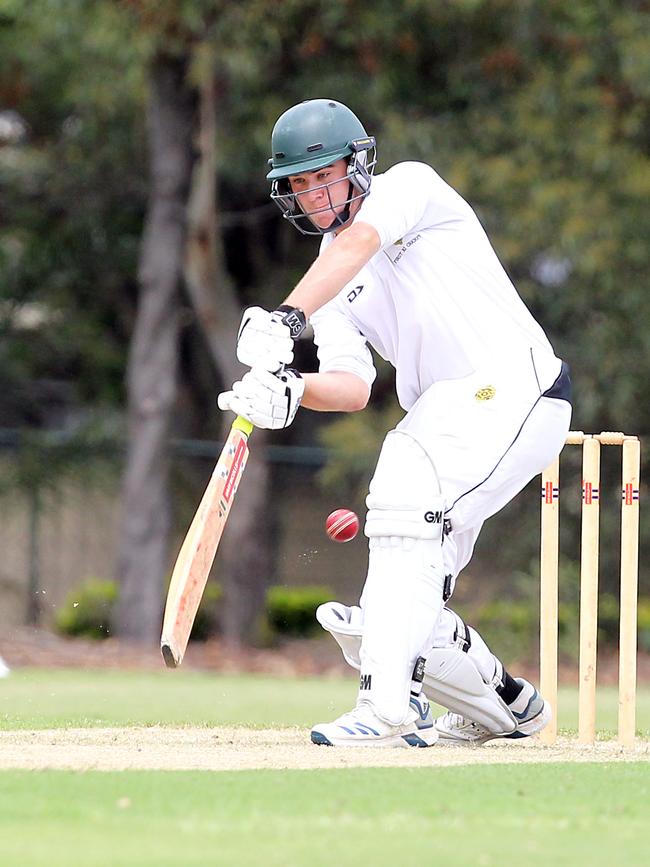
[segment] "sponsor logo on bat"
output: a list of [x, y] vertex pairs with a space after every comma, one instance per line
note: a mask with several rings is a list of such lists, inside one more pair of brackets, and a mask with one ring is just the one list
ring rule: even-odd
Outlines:
[[247, 447], [245, 440], [240, 439], [236, 445], [232, 464], [224, 487], [223, 498], [226, 503], [229, 502], [236, 488], [239, 475], [246, 455]]

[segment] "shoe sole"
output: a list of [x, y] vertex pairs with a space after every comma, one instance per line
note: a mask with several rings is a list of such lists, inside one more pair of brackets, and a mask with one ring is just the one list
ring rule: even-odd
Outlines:
[[551, 707], [545, 700], [541, 709], [534, 717], [519, 724], [517, 730], [507, 735], [488, 734], [472, 738], [467, 738], [451, 735], [445, 730], [437, 730], [440, 743], [447, 745], [470, 746], [480, 746], [492, 740], [507, 739], [516, 740], [529, 737], [538, 733], [547, 725], [551, 718]]
[[541, 731], [547, 725], [551, 718], [552, 713], [550, 705], [544, 700], [543, 705], [539, 713], [529, 720], [520, 723], [516, 731], [511, 734], [504, 736], [509, 739], [519, 739], [531, 736]]
[[502, 735], [488, 735], [471, 738], [463, 738], [451, 735], [447, 732], [438, 730], [438, 742], [446, 746], [451, 746], [470, 747], [479, 746], [490, 740], [502, 738]]
[[311, 730], [311, 742], [320, 746], [327, 746], [373, 748], [424, 748], [432, 746], [437, 742], [438, 736], [434, 729], [423, 736], [414, 732], [400, 735], [393, 735], [383, 738], [372, 739], [360, 738], [358, 740], [331, 738], [316, 730]]

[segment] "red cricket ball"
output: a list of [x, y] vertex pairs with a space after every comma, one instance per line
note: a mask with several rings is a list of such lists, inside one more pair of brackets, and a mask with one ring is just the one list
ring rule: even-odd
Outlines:
[[337, 542], [346, 542], [354, 539], [359, 530], [360, 524], [358, 516], [352, 511], [348, 509], [337, 509], [328, 516], [325, 523], [326, 532], [330, 539]]

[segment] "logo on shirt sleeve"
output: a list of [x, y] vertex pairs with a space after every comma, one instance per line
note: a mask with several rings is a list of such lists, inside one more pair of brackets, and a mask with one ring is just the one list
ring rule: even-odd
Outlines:
[[410, 247], [422, 238], [422, 236], [419, 232], [416, 236], [409, 238], [405, 243], [403, 239], [399, 239], [395, 243], [395, 245], [401, 244], [399, 251], [396, 256], [392, 260], [393, 264], [397, 264]]
[[352, 303], [361, 293], [364, 287], [363, 285], [359, 285], [347, 293], [347, 299], [349, 303]]

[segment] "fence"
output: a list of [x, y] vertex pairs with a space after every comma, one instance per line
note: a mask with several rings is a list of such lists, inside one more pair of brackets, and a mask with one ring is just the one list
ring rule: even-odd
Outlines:
[[[111, 579], [115, 574], [120, 515], [120, 478], [124, 454], [117, 441], [91, 445], [77, 444], [74, 460], [52, 460], [52, 455], [70, 446], [63, 436], [27, 440], [17, 431], [0, 431], [0, 578], [0, 628], [31, 621], [50, 626], [54, 612], [71, 590], [91, 578]], [[325, 449], [313, 447], [267, 446], [266, 457], [271, 464], [276, 536], [269, 567], [275, 578], [288, 585], [326, 584], [341, 596], [354, 602], [365, 574], [366, 550], [362, 537], [342, 547], [327, 540], [323, 530], [325, 515], [342, 504], [320, 490], [316, 478], [327, 457]], [[221, 447], [219, 442], [184, 440], [174, 442], [171, 478], [175, 524], [172, 549], [178, 548]]]
[[[0, 430], [0, 628], [37, 620], [47, 626], [67, 594], [91, 577], [114, 578], [120, 514], [120, 478], [124, 452], [117, 441], [73, 447], [61, 435], [33, 441], [17, 432]], [[479, 627], [503, 658], [534, 662], [538, 629], [539, 479], [535, 479], [521, 495], [483, 528], [473, 560], [457, 584], [452, 606]], [[363, 503], [342, 502], [335, 493], [324, 492], [317, 477], [328, 456], [325, 449], [272, 445], [264, 451], [270, 463], [274, 543], [269, 568], [270, 582], [291, 585], [327, 585], [342, 602], [356, 603], [364, 580], [367, 558], [365, 539], [361, 536], [344, 546], [329, 541], [322, 530], [326, 514], [340, 506], [363, 508]], [[221, 447], [218, 442], [176, 441], [171, 475], [175, 520], [173, 547], [178, 548]], [[577, 621], [580, 498], [567, 494], [561, 530], [563, 551], [576, 550], [575, 558], [562, 560], [563, 577], [560, 604], [560, 655], [570, 652]], [[611, 608], [618, 590], [618, 497], [613, 493], [610, 502], [603, 500], [601, 556], [602, 629], [616, 622], [617, 612]], [[647, 566], [648, 532], [642, 521], [640, 589], [643, 598], [650, 593]], [[565, 456], [567, 490], [579, 491], [580, 461]], [[603, 490], [616, 492], [619, 466], [603, 463]], [[650, 632], [639, 639], [650, 646]]]

